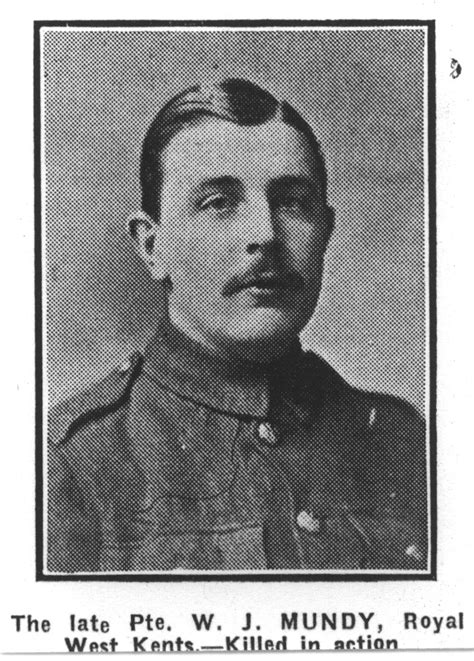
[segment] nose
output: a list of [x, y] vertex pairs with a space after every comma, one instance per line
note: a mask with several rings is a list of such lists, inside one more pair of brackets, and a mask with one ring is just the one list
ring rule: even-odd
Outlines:
[[275, 241], [275, 232], [274, 221], [269, 203], [265, 195], [254, 195], [249, 199], [246, 210], [245, 227], [243, 229], [246, 242], [246, 251], [250, 254], [263, 250]]

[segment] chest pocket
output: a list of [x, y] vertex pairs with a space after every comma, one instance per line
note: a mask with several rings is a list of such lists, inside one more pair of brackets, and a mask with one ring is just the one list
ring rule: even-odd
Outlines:
[[306, 509], [300, 512], [297, 519], [305, 565], [306, 569], [369, 570], [419, 570], [426, 569], [426, 546], [423, 535], [413, 521], [399, 513], [389, 514], [357, 507], [345, 507], [341, 512], [320, 516]]
[[365, 569], [370, 564], [371, 550], [370, 542], [352, 512], [348, 511], [337, 514], [321, 515], [310, 510], [301, 510], [297, 516], [297, 524], [305, 569], [326, 570], [344, 570]]
[[238, 419], [223, 415], [181, 399], [169, 392], [154, 389], [152, 394], [144, 381], [135, 387], [128, 428], [130, 462], [132, 466], [130, 479], [109, 502], [111, 510], [104, 515], [102, 542], [102, 568], [107, 571], [204, 570], [257, 569], [265, 566], [261, 509], [262, 495], [254, 492], [248, 482], [248, 475], [235, 453], [242, 427]]
[[225, 570], [260, 569], [266, 567], [263, 543], [263, 529], [256, 509], [240, 510], [237, 515], [231, 516], [234, 511], [231, 494], [227, 493], [208, 500], [193, 500], [185, 501], [169, 497], [156, 500], [148, 508], [130, 509], [115, 517], [112, 526], [105, 530], [102, 557], [102, 569], [106, 571]]
[[144, 489], [139, 498], [121, 499], [121, 506], [116, 502], [111, 506], [109, 515], [103, 517], [102, 571], [230, 570], [261, 569], [266, 567], [264, 547], [263, 512], [265, 497], [264, 489], [255, 487], [245, 467], [236, 462], [235, 474], [227, 489], [220, 493], [196, 497], [194, 492], [187, 499], [181, 494], [165, 494], [155, 491], [152, 484]]

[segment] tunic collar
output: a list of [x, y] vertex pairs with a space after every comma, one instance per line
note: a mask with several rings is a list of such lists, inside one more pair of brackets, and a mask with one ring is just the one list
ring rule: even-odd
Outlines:
[[160, 324], [157, 332], [145, 350], [143, 372], [156, 383], [182, 397], [216, 410], [240, 416], [264, 419], [268, 417], [272, 395], [276, 391], [291, 391], [298, 381], [298, 368], [304, 355], [297, 339], [286, 355], [281, 359], [269, 365], [226, 360], [211, 354], [172, 325], [167, 319]]

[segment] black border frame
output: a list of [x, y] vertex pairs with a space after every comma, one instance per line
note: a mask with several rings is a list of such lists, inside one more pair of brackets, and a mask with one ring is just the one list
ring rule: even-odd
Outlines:
[[[435, 20], [263, 20], [216, 20], [202, 21], [110, 20], [34, 21], [33, 27], [34, 37], [34, 136], [35, 236], [34, 240], [35, 288], [35, 385], [36, 389], [35, 412], [36, 438], [35, 466], [36, 573], [36, 581], [171, 582], [203, 581], [266, 582], [286, 581], [291, 582], [348, 582], [437, 580], [437, 431], [436, 426], [437, 380], [436, 237], [436, 86], [435, 63]], [[226, 27], [230, 29], [244, 27], [260, 28], [267, 27], [397, 27], [401, 28], [414, 26], [427, 28], [427, 104], [429, 237], [428, 271], [429, 275], [429, 352], [430, 389], [429, 396], [430, 470], [430, 523], [431, 572], [423, 575], [405, 573], [383, 574], [378, 573], [354, 574], [297, 573], [289, 574], [275, 572], [270, 574], [171, 574], [89, 574], [77, 575], [45, 574], [43, 564], [44, 540], [43, 502], [44, 494], [43, 465], [43, 331], [42, 327], [43, 313], [42, 287], [43, 267], [42, 261], [41, 208], [42, 204], [41, 177], [41, 119], [40, 32], [42, 27], [87, 27], [96, 28], [131, 27]]]

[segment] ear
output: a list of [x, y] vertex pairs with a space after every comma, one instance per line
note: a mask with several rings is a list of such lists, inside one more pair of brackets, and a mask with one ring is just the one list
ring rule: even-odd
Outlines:
[[137, 252], [154, 279], [165, 279], [168, 275], [165, 269], [163, 257], [161, 253], [159, 236], [160, 226], [150, 215], [143, 211], [139, 211], [131, 216], [127, 219], [127, 230], [133, 241]]

